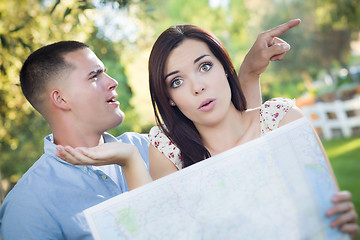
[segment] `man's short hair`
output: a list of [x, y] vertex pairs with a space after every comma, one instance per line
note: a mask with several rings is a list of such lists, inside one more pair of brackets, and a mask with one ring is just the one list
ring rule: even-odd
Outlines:
[[75, 41], [60, 41], [40, 48], [31, 54], [29, 56], [24, 63], [20, 72], [20, 81], [23, 94], [34, 108], [41, 113], [41, 109], [42, 101], [44, 101], [44, 94], [46, 95], [47, 84], [52, 81], [63, 72], [62, 71], [66, 69], [71, 69], [72, 66], [64, 60], [63, 56], [68, 53], [81, 49], [90, 47], [83, 43]]

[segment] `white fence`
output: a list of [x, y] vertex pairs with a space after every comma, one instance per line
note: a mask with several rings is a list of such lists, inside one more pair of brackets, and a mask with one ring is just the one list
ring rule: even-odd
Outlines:
[[331, 103], [318, 102], [311, 106], [303, 106], [302, 110], [306, 116], [311, 122], [313, 126], [317, 131], [320, 136], [327, 140], [340, 136], [348, 137], [352, 136], [357, 133], [355, 132], [360, 130], [360, 96], [346, 101], [342, 101], [338, 100]]

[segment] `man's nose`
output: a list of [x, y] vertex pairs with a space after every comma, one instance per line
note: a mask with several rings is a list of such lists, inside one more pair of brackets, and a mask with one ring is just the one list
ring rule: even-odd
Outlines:
[[106, 74], [106, 77], [108, 81], [107, 80], [108, 87], [106, 87], [110, 90], [114, 90], [118, 85], [118, 82], [113, 78]]

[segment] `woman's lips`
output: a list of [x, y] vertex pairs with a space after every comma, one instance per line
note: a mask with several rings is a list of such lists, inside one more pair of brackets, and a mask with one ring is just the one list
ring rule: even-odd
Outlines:
[[206, 99], [206, 100], [202, 102], [198, 108], [198, 110], [205, 112], [211, 111], [215, 106], [216, 104], [216, 99]]

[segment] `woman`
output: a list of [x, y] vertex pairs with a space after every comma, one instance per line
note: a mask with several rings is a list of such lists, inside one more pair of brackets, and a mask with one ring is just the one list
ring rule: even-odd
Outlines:
[[[219, 40], [206, 30], [190, 25], [180, 25], [168, 29], [161, 34], [153, 46], [149, 61], [149, 76], [151, 97], [158, 126], [151, 129], [149, 136], [151, 143], [149, 150], [150, 173], [153, 179], [157, 179], [166, 175], [215, 155], [261, 136], [277, 128], [304, 116], [291, 99], [273, 99], [268, 101], [259, 108], [247, 110], [245, 97], [238, 82], [237, 75], [226, 50]], [[352, 205], [346, 201], [350, 201], [348, 192], [342, 192], [334, 197], [344, 199], [344, 205], [340, 204], [329, 210], [329, 216], [338, 213], [343, 213], [342, 208], [348, 205], [347, 212], [332, 223], [332, 227], [341, 226], [339, 231], [350, 232], [353, 238], [357, 235], [358, 229], [356, 222], [357, 217]]]

